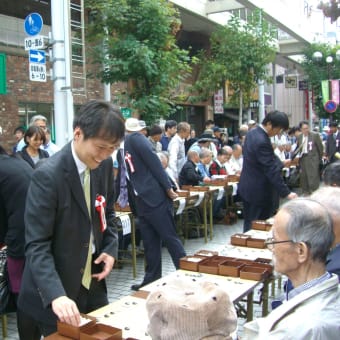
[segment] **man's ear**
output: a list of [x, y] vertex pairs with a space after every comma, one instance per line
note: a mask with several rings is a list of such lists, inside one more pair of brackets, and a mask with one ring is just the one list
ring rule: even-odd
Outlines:
[[74, 140], [78, 140], [82, 133], [81, 129], [79, 128], [81, 127], [76, 127], [73, 132]]
[[310, 253], [310, 249], [309, 248], [305, 242], [297, 242], [296, 244], [298, 255], [298, 259], [299, 263], [301, 263], [306, 262], [309, 258]]

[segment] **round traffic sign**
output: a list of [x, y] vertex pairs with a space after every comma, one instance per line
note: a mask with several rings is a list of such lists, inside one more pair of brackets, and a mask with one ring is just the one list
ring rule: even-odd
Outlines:
[[324, 106], [325, 111], [329, 113], [334, 113], [337, 109], [337, 103], [335, 101], [331, 100], [330, 100], [326, 102]]
[[30, 13], [25, 19], [24, 24], [24, 28], [26, 33], [29, 35], [33, 36], [39, 34], [42, 28], [43, 24], [43, 20], [40, 14], [38, 13]]

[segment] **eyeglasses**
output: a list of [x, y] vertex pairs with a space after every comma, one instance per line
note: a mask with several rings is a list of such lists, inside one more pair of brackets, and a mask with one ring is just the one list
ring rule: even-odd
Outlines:
[[287, 243], [289, 242], [296, 243], [292, 240], [287, 240], [279, 241], [275, 241], [274, 238], [269, 238], [265, 240], [265, 244], [267, 248], [267, 249], [272, 250], [273, 250], [275, 244], [283, 243]]

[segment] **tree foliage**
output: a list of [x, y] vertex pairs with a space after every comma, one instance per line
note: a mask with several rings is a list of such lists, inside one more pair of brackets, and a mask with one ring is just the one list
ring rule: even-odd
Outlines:
[[[314, 103], [314, 109], [320, 118], [329, 118], [329, 113], [324, 110], [321, 86], [321, 80], [334, 79], [340, 79], [340, 61], [336, 57], [336, 52], [340, 49], [339, 45], [333, 47], [327, 44], [316, 43], [318, 44], [312, 44], [304, 50], [304, 58], [302, 64], [304, 72], [308, 77], [309, 87], [313, 91]], [[322, 56], [321, 60], [314, 60], [313, 55], [316, 51], [321, 52]], [[333, 116], [334, 119], [340, 119], [340, 109], [339, 106]], [[329, 64], [326, 61], [327, 56], [333, 56], [333, 62]]]
[[87, 0], [86, 5], [91, 11], [93, 20], [88, 24], [87, 37], [92, 43], [91, 55], [95, 63], [104, 64], [104, 68], [98, 71], [97, 75], [104, 83], [129, 82], [128, 92], [129, 106], [138, 111], [144, 120], [151, 122], [160, 117], [169, 115], [174, 104], [170, 94], [172, 89], [176, 87], [191, 72], [190, 61], [188, 52], [179, 48], [176, 44], [176, 34], [180, 28], [179, 13], [170, 2], [163, 0]]
[[267, 73], [267, 65], [274, 61], [276, 50], [274, 37], [275, 33], [269, 26], [267, 22], [263, 20], [261, 11], [254, 11], [248, 22], [244, 22], [236, 17], [232, 17], [225, 26], [220, 26], [212, 35], [210, 40], [211, 44], [211, 49], [207, 53], [202, 52], [200, 60], [201, 71], [197, 82], [194, 88], [198, 95], [192, 98], [201, 100], [210, 96], [219, 89], [224, 86], [225, 81], [229, 80], [229, 85], [234, 91], [234, 95], [232, 99], [236, 107], [237, 105], [239, 96], [242, 92], [243, 104], [248, 107], [251, 98], [251, 94], [257, 86], [258, 79], [266, 80], [268, 78]]

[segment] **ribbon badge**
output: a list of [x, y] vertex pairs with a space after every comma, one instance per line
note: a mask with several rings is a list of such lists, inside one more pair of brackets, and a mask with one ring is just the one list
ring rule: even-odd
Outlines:
[[309, 147], [309, 151], [312, 151], [312, 146], [313, 142], [311, 141], [312, 142], [308, 142]]
[[127, 151], [124, 158], [125, 160], [125, 162], [127, 162], [129, 166], [131, 173], [134, 173], [135, 171], [134, 166], [132, 162], [132, 157], [130, 153], [128, 152]]
[[101, 232], [103, 232], [106, 230], [107, 226], [106, 220], [105, 213], [106, 202], [104, 196], [100, 195], [97, 194], [96, 197], [95, 204], [95, 208], [98, 213], [99, 213], [101, 228]]
[[339, 139], [336, 139], [336, 148], [340, 147], [339, 146]]

